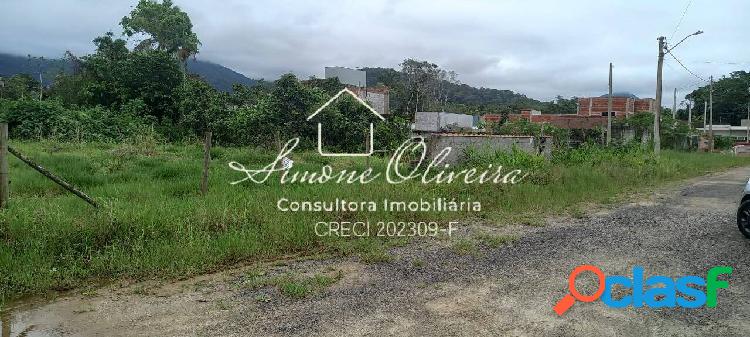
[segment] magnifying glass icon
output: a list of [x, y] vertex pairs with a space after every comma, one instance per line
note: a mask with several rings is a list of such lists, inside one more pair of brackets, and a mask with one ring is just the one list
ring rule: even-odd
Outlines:
[[[577, 300], [583, 302], [592, 302], [599, 298], [603, 293], [605, 289], [605, 277], [603, 272], [598, 268], [592, 265], [582, 265], [575, 268], [571, 273], [568, 280], [569, 294], [567, 294], [560, 300], [556, 304], [552, 309], [561, 317]], [[576, 276], [585, 271], [593, 272], [597, 277], [599, 282], [599, 286], [596, 292], [592, 295], [586, 296], [579, 293], [575, 287]]]

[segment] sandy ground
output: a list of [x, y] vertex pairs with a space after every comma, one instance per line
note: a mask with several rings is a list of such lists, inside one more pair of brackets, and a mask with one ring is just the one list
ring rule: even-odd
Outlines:
[[[79, 291], [50, 302], [26, 304], [2, 315], [2, 336], [343, 336], [405, 336], [509, 335], [513, 336], [690, 335], [750, 336], [750, 240], [744, 239], [736, 228], [734, 214], [743, 184], [750, 175], [750, 168], [739, 168], [728, 172], [702, 177], [648, 195], [637, 202], [615, 205], [578, 219], [548, 219], [546, 226], [515, 226], [495, 227], [472, 224], [463, 226], [459, 237], [489, 232], [517, 236], [514, 242], [496, 248], [480, 245], [474, 254], [457, 254], [449, 240], [423, 240], [392, 250], [393, 261], [365, 265], [356, 259], [297, 260], [238, 269], [169, 284], [153, 282], [110, 285], [94, 291]], [[648, 275], [684, 276], [693, 275], [705, 277], [707, 270], [716, 265], [731, 265], [735, 271], [729, 278], [729, 288], [719, 290], [719, 305], [715, 308], [684, 309], [610, 308], [599, 302], [576, 304], [561, 318], [552, 311], [553, 304], [567, 293], [567, 275], [579, 264], [594, 264], [610, 275], [629, 275], [633, 265], [644, 266]], [[282, 295], [274, 286], [248, 287], [250, 271], [263, 270], [264, 275], [334, 273], [342, 277], [334, 284], [300, 300]], [[593, 280], [581, 277], [580, 292], [592, 291]]]

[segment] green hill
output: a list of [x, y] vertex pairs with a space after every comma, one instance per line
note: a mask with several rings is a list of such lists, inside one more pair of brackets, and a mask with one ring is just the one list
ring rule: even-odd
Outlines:
[[[45, 85], [50, 85], [55, 74], [62, 71], [69, 72], [73, 69], [67, 60], [61, 59], [41, 59], [0, 53], [0, 77], [8, 77], [18, 74], [29, 74], [37, 80], [41, 72], [43, 80]], [[233, 83], [238, 83], [249, 86], [255, 85], [258, 81], [247, 77], [231, 69], [211, 62], [190, 59], [187, 64], [188, 72], [199, 75], [215, 88], [222, 91], [231, 91]]]

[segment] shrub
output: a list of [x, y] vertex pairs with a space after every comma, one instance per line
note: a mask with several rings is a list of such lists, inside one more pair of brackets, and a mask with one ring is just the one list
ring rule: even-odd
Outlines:
[[639, 166], [654, 158], [653, 153], [641, 147], [636, 143], [631, 143], [607, 147], [596, 144], [586, 143], [577, 148], [561, 149], [553, 151], [552, 162], [557, 165], [564, 165], [568, 166], [575, 165], [595, 166], [604, 163], [616, 163], [621, 165], [634, 166]]
[[531, 153], [521, 150], [514, 145], [510, 151], [500, 150], [494, 150], [487, 148], [478, 148], [470, 147], [464, 150], [464, 154], [466, 158], [465, 166], [474, 167], [487, 167], [491, 164], [495, 166], [502, 166], [511, 169], [520, 169], [531, 174], [527, 179], [534, 183], [547, 183], [551, 172], [551, 166], [549, 161], [542, 155]]
[[516, 121], [509, 121], [505, 123], [491, 123], [491, 132], [495, 134], [508, 135], [518, 135], [539, 137], [543, 135], [552, 137], [554, 148], [568, 147], [571, 137], [571, 130], [561, 128], [548, 124], [533, 123], [527, 120], [518, 120]]
[[728, 136], [714, 135], [714, 146], [716, 149], [723, 150], [731, 148], [734, 144], [734, 140], [733, 138]]
[[101, 142], [120, 141], [137, 133], [148, 125], [146, 119], [127, 112], [115, 112], [99, 107], [80, 109], [68, 109], [56, 100], [44, 101], [37, 101], [25, 99], [12, 101], [6, 100], [0, 100], [0, 118], [8, 123], [11, 137], [18, 139], [38, 139], [49, 138], [70, 141], [97, 141]]

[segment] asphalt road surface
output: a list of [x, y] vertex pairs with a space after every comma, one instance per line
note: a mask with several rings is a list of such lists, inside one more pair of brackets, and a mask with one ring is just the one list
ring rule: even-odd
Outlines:
[[[741, 236], [735, 223], [735, 212], [744, 182], [750, 177], [750, 168], [743, 168], [691, 180], [627, 203], [600, 210], [581, 219], [550, 219], [544, 227], [512, 226], [499, 229], [476, 224], [466, 226], [460, 235], [491, 231], [519, 236], [514, 242], [495, 248], [480, 245], [474, 254], [457, 254], [448, 240], [425, 240], [392, 250], [393, 261], [366, 265], [354, 259], [300, 261], [266, 266], [264, 274], [340, 273], [341, 279], [333, 285], [301, 300], [283, 296], [273, 287], [247, 288], [248, 269], [238, 270], [170, 284], [113, 285], [90, 294], [76, 294], [49, 303], [18, 309], [4, 318], [5, 326], [11, 325], [11, 337], [28, 327], [28, 336], [40, 335], [285, 336], [505, 336], [602, 336], [750, 336], [750, 241]], [[686, 275], [706, 276], [708, 269], [719, 265], [732, 266], [733, 274], [721, 277], [729, 282], [728, 289], [719, 289], [716, 308], [609, 308], [600, 301], [576, 304], [560, 318], [552, 310], [553, 305], [567, 293], [567, 278], [572, 269], [581, 264], [595, 265], [608, 275], [631, 275], [632, 266], [644, 266], [646, 275], [663, 275], [675, 278]], [[584, 273], [577, 283], [582, 294], [595, 291], [595, 280]]]

